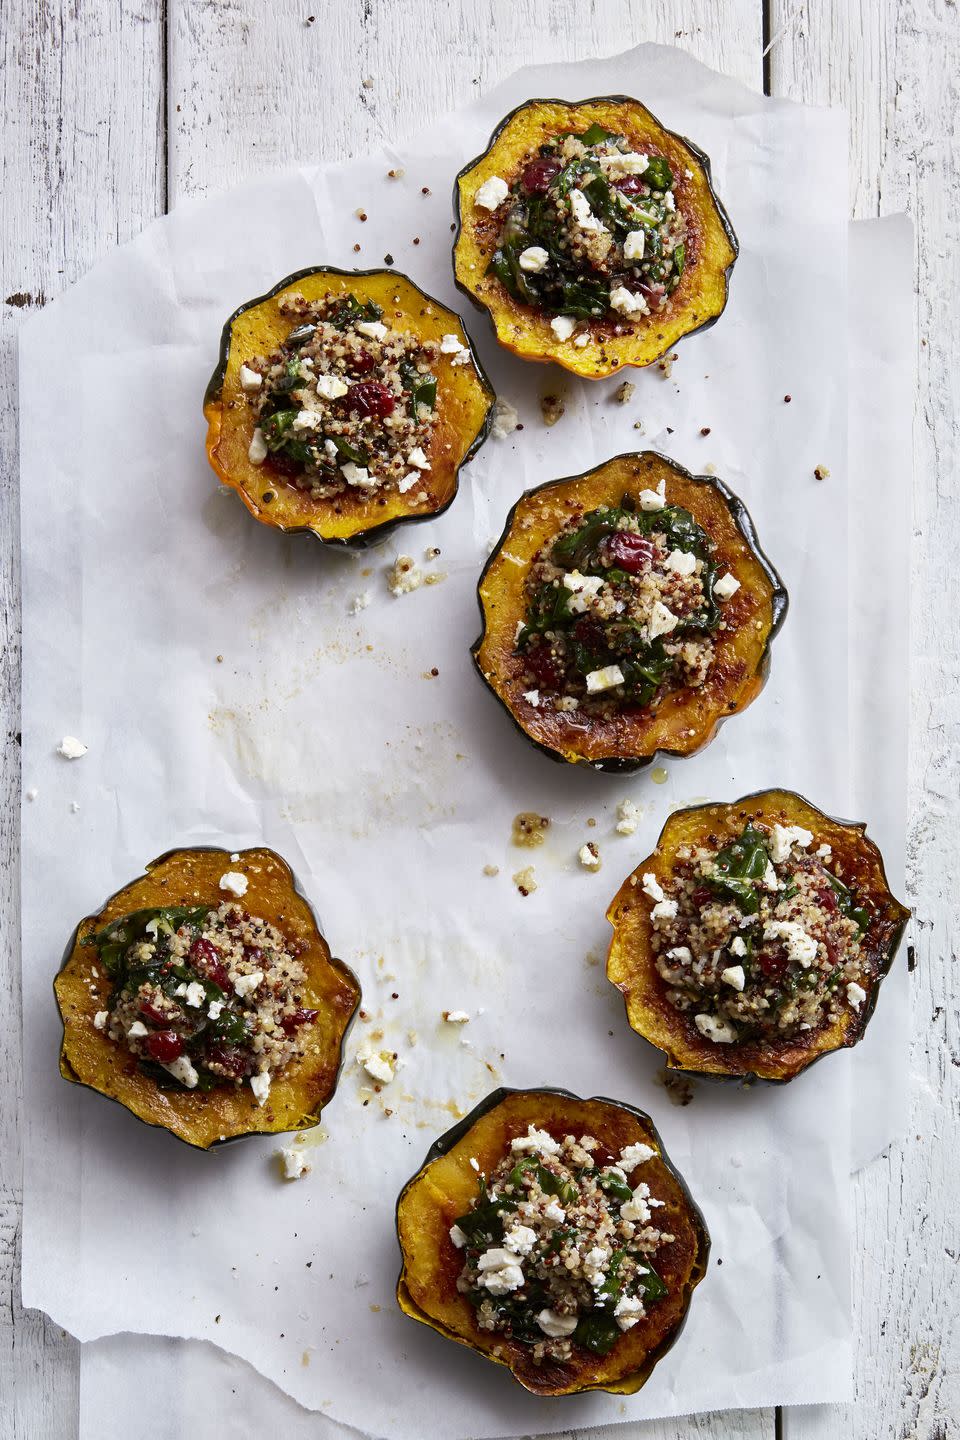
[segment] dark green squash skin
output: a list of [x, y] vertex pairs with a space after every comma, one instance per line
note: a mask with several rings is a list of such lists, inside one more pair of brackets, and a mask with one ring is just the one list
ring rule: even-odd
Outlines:
[[[783, 581], [761, 548], [753, 520], [745, 505], [724, 482], [715, 476], [695, 475], [666, 455], [654, 451], [649, 453], [657, 456], [687, 480], [710, 487], [721, 496], [753, 554], [773, 587], [772, 622], [759, 672], [765, 684], [769, 674], [772, 641], [779, 632], [788, 611], [789, 597]], [[481, 591], [487, 573], [509, 536], [517, 509], [522, 502], [544, 491], [581, 479], [599, 467], [594, 466], [585, 471], [546, 482], [523, 493], [510, 509], [500, 536], [485, 563], [477, 583], [477, 596], [481, 619], [481, 632], [471, 647], [471, 657], [482, 682], [509, 716], [515, 728], [527, 743], [556, 763], [569, 764], [564, 756], [528, 735], [505, 700], [494, 692], [487, 683], [478, 660], [478, 653], [486, 634], [486, 620]], [[687, 759], [685, 752], [663, 749], [648, 756], [610, 758], [584, 763], [585, 767], [606, 773], [620, 775], [635, 773], [652, 765], [658, 757]], [[602, 464], [631, 458], [634, 452], [622, 452]], [[721, 715], [711, 738], [715, 735], [729, 717]]]
[[[658, 117], [634, 97], [617, 94], [587, 97], [579, 101], [568, 101], [555, 97], [532, 99], [519, 104], [503, 118], [492, 133], [484, 149], [460, 169], [453, 182], [453, 208], [455, 223], [452, 251], [454, 256], [463, 224], [460, 202], [459, 181], [489, 153], [513, 118], [522, 111], [533, 106], [558, 104], [579, 106], [597, 103], [630, 104], [641, 105], [661, 130], [687, 147], [703, 170], [711, 197], [716, 208], [723, 228], [734, 252], [734, 257], [725, 271], [726, 297], [723, 310], [683, 334], [678, 340], [665, 347], [659, 356], [651, 360], [652, 365], [671, 349], [672, 345], [711, 328], [725, 311], [728, 302], [732, 272], [739, 254], [739, 240], [726, 211], [715, 190], [710, 158], [698, 145], [662, 124]], [[495, 324], [489, 308], [481, 303], [460, 281], [455, 280], [458, 289], [469, 298], [474, 307], [485, 314], [495, 334]], [[620, 370], [629, 368], [621, 365]]]
[[[686, 1309], [676, 1328], [663, 1344], [649, 1354], [643, 1370], [644, 1383], [659, 1362], [673, 1347], [685, 1327], [689, 1314], [689, 1305], [695, 1285], [706, 1275], [712, 1243], [703, 1213], [694, 1200], [687, 1184], [671, 1161], [663, 1145], [659, 1131], [647, 1113], [625, 1102], [602, 1096], [593, 1096], [585, 1103], [598, 1103], [612, 1106], [637, 1117], [650, 1128], [659, 1150], [659, 1158], [675, 1180], [684, 1197], [697, 1233], [700, 1259]], [[579, 1102], [583, 1099], [564, 1087], [540, 1086], [523, 1088], [499, 1087], [478, 1103], [470, 1113], [439, 1137], [430, 1147], [422, 1163], [401, 1189], [395, 1208], [395, 1223], [400, 1244], [399, 1219], [400, 1207], [407, 1191], [432, 1161], [444, 1156], [458, 1144], [482, 1117], [511, 1095], [546, 1095]], [[402, 1263], [398, 1284], [402, 1282], [405, 1268]]]
[[[463, 327], [472, 361], [481, 384], [490, 396], [491, 404], [484, 423], [472, 441], [458, 469], [457, 481], [450, 497], [443, 505], [432, 511], [393, 519], [359, 532], [348, 538], [323, 538], [308, 526], [284, 528], [283, 533], [290, 535], [308, 534], [325, 547], [361, 550], [380, 543], [401, 525], [431, 521], [445, 513], [456, 498], [459, 490], [459, 472], [476, 454], [488, 437], [493, 421], [496, 394], [462, 318], [458, 316]], [[203, 406], [219, 402], [226, 372], [233, 324], [246, 311], [272, 299], [289, 286], [313, 274], [328, 273], [361, 280], [370, 276], [391, 273], [412, 286], [428, 304], [435, 304], [444, 309], [450, 308], [426, 292], [403, 272], [384, 269], [346, 269], [332, 265], [317, 265], [301, 269], [288, 275], [263, 294], [242, 304], [229, 316], [222, 330], [217, 364], [204, 393]]]
[[[666, 1061], [665, 1068], [669, 1074], [720, 1085], [736, 1084], [745, 1089], [757, 1084], [772, 1086], [783, 1086], [805, 1073], [822, 1060], [852, 1048], [864, 1038], [870, 1020], [876, 1009], [882, 983], [891, 970], [913, 913], [905, 907], [901, 907], [904, 911], [902, 920], [892, 934], [867, 1001], [861, 1013], [861, 1020], [855, 1040], [819, 1054], [795, 1074], [783, 1077], [762, 1076], [754, 1073], [738, 1074], [721, 1074], [672, 1065], [668, 1054], [643, 1036], [637, 1036], [652, 1048]], [[705, 804], [686, 806], [668, 816], [668, 821], [672, 818], [711, 807], [718, 802], [706, 802]], [[730, 803], [732, 807], [748, 803], [767, 793], [769, 788], [745, 795]], [[890, 888], [882, 855], [875, 843], [871, 841], [877, 851], [884, 885], [890, 898], [894, 898]], [[819, 808], [798, 792], [784, 790], [784, 794], [794, 797], [814, 809]], [[843, 826], [860, 827], [862, 822], [849, 821], [830, 816], [832, 823]], [[864, 827], [861, 831], [863, 838], [869, 838]]]
[[[119, 1097], [109, 1095], [76, 1077], [66, 1077], [61, 1070], [62, 1077], [70, 1083], [92, 1091], [99, 1096], [119, 1106], [133, 1119], [149, 1128], [162, 1130], [193, 1153], [208, 1153], [240, 1141], [244, 1141], [256, 1137], [276, 1138], [288, 1132], [272, 1132], [255, 1130], [228, 1136], [201, 1148], [163, 1125], [157, 1125], [131, 1112]], [[356, 987], [357, 999], [344, 1030], [340, 1045], [339, 1062], [328, 1102], [333, 1100], [343, 1071], [346, 1041], [362, 1001], [359, 979], [351, 968], [331, 954], [329, 964]], [[158, 866], [176, 854], [187, 853], [215, 853], [223, 850], [222, 846], [174, 846], [149, 863], [144, 872]], [[81, 925], [77, 924], [65, 948], [58, 974], [68, 965], [79, 938]], [[298, 880], [290, 870], [294, 891], [306, 904], [319, 933], [323, 934], [314, 907], [300, 887]], [[58, 1003], [55, 988], [56, 975], [53, 984], [55, 1001], [61, 1024], [60, 1050], [61, 1054], [66, 1032], [66, 1025]], [[128, 886], [128, 882], [105, 899], [97, 909], [99, 915]], [[257, 847], [267, 851], [289, 868], [282, 856], [266, 847]]]

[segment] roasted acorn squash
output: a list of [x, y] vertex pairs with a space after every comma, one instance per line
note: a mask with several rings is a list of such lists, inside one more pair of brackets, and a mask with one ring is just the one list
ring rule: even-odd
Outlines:
[[[733, 802], [701, 805], [675, 811], [666, 821], [654, 852], [639, 864], [620, 889], [606, 913], [614, 931], [607, 962], [607, 976], [623, 995], [630, 1027], [665, 1054], [667, 1068], [705, 1077], [787, 1082], [825, 1054], [856, 1044], [862, 1037], [877, 1002], [880, 984], [894, 961], [910, 912], [891, 895], [879, 849], [866, 835], [864, 824], [832, 819], [794, 792], [768, 789]], [[687, 1016], [671, 1006], [655, 964], [650, 915], [653, 901], [640, 889], [641, 876], [651, 871], [661, 884], [671, 875], [676, 855], [681, 846], [707, 842], [709, 836], [729, 839], [752, 819], [769, 825], [800, 826], [813, 833], [814, 841], [831, 845], [834, 862], [840, 862], [845, 883], [874, 907], [864, 938], [867, 966], [873, 977], [859, 1011], [847, 1007], [836, 1022], [775, 1043], [764, 1039], [717, 1045], [704, 1037]]]
[[[266, 294], [241, 306], [224, 325], [219, 360], [205, 394], [204, 413], [208, 423], [206, 446], [208, 460], [221, 481], [235, 491], [256, 520], [285, 532], [309, 532], [326, 544], [360, 547], [382, 538], [401, 522], [430, 519], [446, 510], [457, 494], [460, 467], [472, 457], [487, 436], [495, 396], [459, 317], [424, 292], [406, 276], [388, 270], [348, 271], [330, 267], [305, 269], [287, 277]], [[309, 301], [340, 294], [376, 302], [386, 314], [425, 339], [440, 341], [444, 334], [454, 334], [470, 351], [471, 363], [454, 365], [444, 356], [437, 368], [436, 425], [430, 441], [428, 482], [426, 502], [395, 490], [366, 496], [356, 491], [326, 500], [313, 497], [286, 481], [269, 459], [258, 467], [247, 458], [254, 426], [239, 382], [240, 366], [253, 357], [271, 352], [292, 331], [291, 321], [278, 310], [279, 298], [291, 291], [300, 291]]]
[[[396, 1297], [403, 1313], [505, 1367], [524, 1388], [538, 1395], [559, 1396], [597, 1389], [624, 1395], [638, 1391], [682, 1330], [693, 1290], [706, 1273], [710, 1242], [705, 1223], [684, 1182], [668, 1160], [650, 1116], [625, 1104], [602, 1098], [581, 1099], [562, 1089], [496, 1090], [431, 1147], [420, 1170], [404, 1187], [397, 1204], [397, 1229], [403, 1261]], [[643, 1172], [654, 1194], [667, 1200], [657, 1219], [676, 1237], [658, 1266], [669, 1291], [634, 1328], [627, 1331], [605, 1357], [575, 1346], [570, 1363], [533, 1362], [531, 1347], [478, 1327], [473, 1306], [456, 1288], [463, 1258], [449, 1238], [449, 1229], [476, 1196], [477, 1176], [472, 1160], [489, 1173], [501, 1159], [514, 1137], [524, 1135], [531, 1124], [561, 1139], [569, 1133], [590, 1133], [612, 1152], [641, 1141], [659, 1152]]]
[[[148, 1125], [160, 1127], [201, 1150], [245, 1135], [299, 1130], [314, 1127], [337, 1085], [345, 1034], [360, 1001], [360, 987], [350, 968], [332, 956], [308, 901], [303, 897], [285, 860], [267, 848], [247, 849], [232, 861], [228, 851], [206, 847], [172, 850], [146, 867], [146, 873], [108, 899], [96, 914], [82, 919], [69, 943], [54, 986], [64, 1030], [60, 1059], [61, 1075], [115, 1100]], [[94, 1015], [107, 1008], [113, 985], [97, 962], [100, 954], [90, 937], [108, 922], [149, 907], [205, 904], [214, 909], [226, 898], [218, 883], [225, 871], [239, 871], [249, 878], [243, 906], [251, 914], [269, 921], [305, 947], [299, 955], [310, 979], [304, 1002], [320, 1013], [311, 1024], [316, 1050], [276, 1074], [266, 1105], [261, 1109], [249, 1088], [227, 1085], [208, 1091], [161, 1088], [138, 1069], [133, 1057], [94, 1025]]]
[[[709, 158], [691, 142], [664, 128], [643, 105], [627, 96], [611, 96], [572, 103], [555, 100], [532, 100], [520, 106], [502, 121], [484, 153], [468, 164], [457, 177], [454, 200], [458, 226], [453, 250], [456, 284], [490, 315], [498, 341], [523, 359], [555, 362], [587, 379], [603, 378], [624, 366], [646, 366], [656, 361], [685, 336], [713, 325], [726, 306], [730, 274], [738, 253], [738, 242], [726, 213], [713, 190]], [[525, 160], [537, 154], [539, 146], [567, 131], [582, 133], [595, 124], [627, 137], [637, 148], [666, 158], [674, 177], [675, 205], [684, 217], [694, 252], [665, 311], [651, 314], [619, 336], [608, 319], [589, 322], [590, 342], [581, 348], [571, 338], [560, 340], [551, 328], [551, 316], [513, 296], [489, 268], [494, 255], [500, 223], [494, 214], [474, 204], [475, 192], [494, 175], [512, 184]]]
[[[620, 455], [581, 475], [548, 482], [525, 493], [511, 510], [503, 533], [481, 575], [478, 591], [483, 630], [471, 650], [479, 673], [525, 735], [554, 760], [587, 764], [599, 770], [625, 772], [650, 764], [657, 753], [686, 757], [706, 745], [724, 720], [748, 707], [762, 689], [769, 671], [770, 643], [786, 615], [788, 594], [761, 550], [749, 515], [742, 503], [716, 477], [696, 476], [657, 452]], [[525, 614], [524, 585], [528, 567], [538, 551], [572, 514], [605, 505], [617, 506], [624, 492], [655, 488], [665, 481], [667, 501], [687, 509], [715, 543], [714, 559], [719, 569], [731, 571], [741, 586], [723, 608], [726, 630], [717, 633], [715, 658], [702, 688], [673, 690], [646, 709], [623, 709], [609, 719], [584, 718], [576, 712], [547, 711], [526, 700], [522, 657], [515, 653], [517, 626]]]

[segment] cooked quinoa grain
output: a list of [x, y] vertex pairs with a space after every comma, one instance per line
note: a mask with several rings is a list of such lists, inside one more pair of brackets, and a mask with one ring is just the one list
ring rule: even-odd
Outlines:
[[307, 977], [297, 945], [271, 923], [248, 913], [235, 903], [226, 901], [217, 908], [163, 908], [141, 911], [114, 921], [92, 937], [114, 988], [100, 1028], [138, 1060], [139, 1068], [165, 1086], [205, 1090], [248, 1083], [258, 1104], [266, 1104], [272, 1079], [305, 1053], [311, 1023], [319, 1012], [304, 1006]]
[[450, 1228], [450, 1241], [464, 1256], [456, 1288], [475, 1305], [478, 1326], [530, 1346], [534, 1361], [569, 1362], [576, 1347], [605, 1355], [668, 1291], [652, 1260], [676, 1238], [655, 1226], [656, 1210], [664, 1204], [641, 1178], [642, 1168], [657, 1152], [645, 1144], [633, 1144], [616, 1154], [605, 1151], [594, 1136], [569, 1134], [560, 1139], [531, 1125], [526, 1135], [517, 1135], [491, 1175], [481, 1177], [476, 1201]]
[[642, 890], [652, 903], [652, 941], [658, 970], [671, 1005], [688, 1016], [702, 1036], [717, 1044], [734, 1044], [759, 1038], [789, 1038], [835, 1022], [844, 1011], [858, 1010], [866, 1000], [871, 976], [862, 940], [872, 913], [845, 883], [830, 848], [802, 827], [750, 821], [736, 837], [681, 849], [671, 879], [661, 881], [652, 873], [642, 875]]

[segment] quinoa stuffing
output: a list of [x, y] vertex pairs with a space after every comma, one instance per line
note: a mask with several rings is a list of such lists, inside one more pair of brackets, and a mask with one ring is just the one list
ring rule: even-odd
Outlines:
[[848, 886], [828, 844], [817, 844], [813, 833], [799, 826], [766, 825], [752, 819], [734, 839], [681, 848], [671, 880], [662, 882], [652, 873], [643, 874], [642, 889], [651, 901], [655, 962], [671, 1004], [689, 1017], [703, 1036], [717, 1044], [792, 1037], [834, 1023], [846, 1011], [862, 1009], [873, 975], [863, 943], [873, 913]]
[[534, 1362], [570, 1362], [576, 1346], [604, 1356], [668, 1291], [652, 1261], [676, 1237], [655, 1227], [655, 1211], [666, 1202], [655, 1198], [637, 1172], [658, 1152], [644, 1144], [633, 1144], [614, 1155], [590, 1135], [557, 1138], [530, 1125], [526, 1135], [516, 1137], [491, 1175], [480, 1175], [475, 1203], [450, 1227], [450, 1239], [464, 1257], [456, 1288], [475, 1306], [478, 1326], [531, 1347]]
[[226, 1085], [238, 1088], [247, 1083], [259, 1105], [265, 1105], [273, 1077], [305, 1052], [310, 1024], [319, 1013], [302, 1005], [308, 977], [298, 955], [299, 946], [268, 921], [252, 916], [231, 900], [216, 907], [173, 907], [142, 910], [111, 922], [90, 938], [113, 985], [108, 1009], [97, 1014], [94, 1024], [137, 1059], [139, 1069], [165, 1088], [208, 1091]]
[[[663, 155], [635, 152], [627, 138], [594, 124], [581, 133], [558, 134], [525, 158], [512, 184], [495, 175], [476, 191], [475, 204], [494, 213], [500, 225], [490, 269], [513, 297], [552, 317], [551, 326], [559, 340], [570, 340], [581, 322], [605, 322], [616, 333], [626, 333], [633, 325], [666, 310], [686, 267], [694, 262], [693, 241], [674, 195], [674, 174]], [[574, 344], [589, 339], [584, 329]]]
[[740, 586], [731, 574], [718, 575], [711, 539], [687, 510], [667, 502], [663, 480], [658, 489], [625, 494], [619, 504], [572, 515], [553, 538], [535, 554], [525, 581], [527, 610], [517, 634], [515, 653], [522, 657], [524, 697], [536, 709], [609, 716], [622, 709], [648, 707], [670, 689], [702, 687], [715, 655], [714, 638], [724, 627], [723, 604]]
[[240, 384], [255, 423], [248, 457], [253, 464], [271, 463], [287, 482], [319, 499], [354, 493], [362, 498], [388, 491], [413, 492], [411, 499], [429, 498], [430, 476], [429, 446], [436, 425], [437, 367], [443, 356], [453, 365], [470, 363], [470, 350], [454, 335], [444, 336], [439, 343], [390, 326], [380, 306], [348, 294], [328, 294], [313, 302], [294, 292], [280, 297], [279, 308], [292, 326], [284, 341], [271, 354], [252, 358], [241, 367]]

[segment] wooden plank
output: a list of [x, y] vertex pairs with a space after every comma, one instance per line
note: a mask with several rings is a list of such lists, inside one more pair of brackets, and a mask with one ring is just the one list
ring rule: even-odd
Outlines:
[[20, 1159], [18, 1116], [21, 1100], [19, 931], [19, 511], [16, 488], [16, 329], [24, 316], [78, 278], [98, 257], [139, 230], [164, 207], [162, 103], [163, 43], [162, 0], [121, 0], [109, 7], [91, 0], [59, 5], [49, 0], [6, 0], [0, 32], [0, 85], [5, 141], [0, 150], [4, 222], [0, 230], [0, 470], [5, 482], [0, 490], [0, 712], [3, 742], [0, 799], [0, 990], [4, 997], [0, 1055], [0, 1295], [11, 1297], [0, 1311], [0, 1434], [9, 1440], [76, 1435], [79, 1345], [38, 1312], [24, 1312], [19, 1303]]
[[827, 0], [809, 12], [787, 0], [774, 0], [770, 33], [782, 32], [769, 57], [773, 93], [818, 103], [845, 104], [851, 115], [851, 197], [858, 216], [909, 210], [916, 226], [919, 396], [915, 424], [912, 727], [909, 856], [910, 897], [917, 913], [910, 1126], [906, 1138], [859, 1176], [855, 1188], [854, 1298], [858, 1347], [856, 1403], [848, 1407], [797, 1409], [784, 1413], [785, 1440], [872, 1440], [883, 1434], [910, 1440], [945, 1440], [960, 1414], [960, 1351], [956, 1279], [958, 1240], [953, 1199], [960, 1191], [960, 1151], [956, 1144], [960, 1086], [955, 878], [960, 868], [960, 810], [956, 781], [960, 736], [960, 634], [945, 618], [956, 614], [960, 593], [955, 551], [960, 515], [957, 429], [960, 317], [948, 299], [956, 293], [958, 154], [953, 143], [960, 36], [956, 7], [948, 0], [914, 0], [877, 5], [874, 0]]

